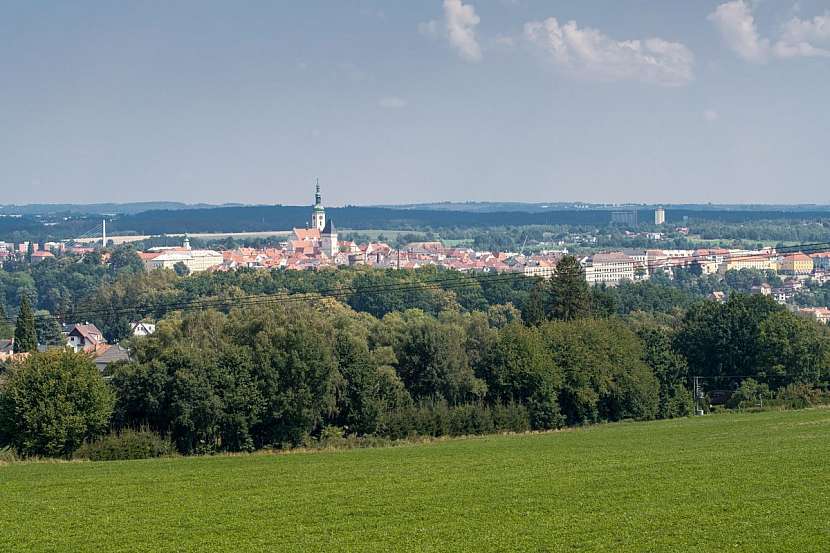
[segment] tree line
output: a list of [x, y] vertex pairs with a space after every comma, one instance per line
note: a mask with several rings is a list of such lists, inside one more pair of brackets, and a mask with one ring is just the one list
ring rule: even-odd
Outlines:
[[[36, 354], [8, 368], [0, 378], [0, 440], [24, 454], [65, 456], [109, 431], [145, 428], [171, 441], [184, 454], [294, 446], [333, 432], [356, 437], [405, 438], [410, 436], [555, 429], [563, 426], [629, 419], [646, 420], [689, 415], [694, 407], [688, 379], [692, 375], [723, 379], [724, 386], [737, 374], [764, 382], [772, 392], [797, 384], [816, 391], [827, 388], [830, 365], [830, 335], [827, 328], [789, 312], [765, 297], [734, 294], [725, 304], [702, 302], [667, 312], [633, 311], [623, 316], [609, 309], [609, 290], [588, 288], [576, 259], [564, 258], [550, 282], [532, 281], [522, 307], [486, 302], [466, 310], [459, 299], [412, 306], [393, 297], [355, 300], [352, 296], [234, 306], [234, 293], [223, 287], [209, 288], [210, 279], [182, 278], [202, 294], [224, 296], [228, 302], [215, 308], [167, 313], [150, 337], [130, 339], [131, 361], [114, 366], [104, 379], [87, 356], [61, 351]], [[267, 273], [243, 273], [218, 278], [272, 280]], [[142, 278], [170, 278], [161, 274]]]

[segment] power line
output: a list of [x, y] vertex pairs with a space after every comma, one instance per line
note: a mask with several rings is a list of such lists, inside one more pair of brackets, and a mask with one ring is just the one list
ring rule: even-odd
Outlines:
[[[110, 315], [159, 312], [229, 306], [240, 307], [297, 302], [318, 301], [324, 298], [337, 298], [374, 293], [391, 292], [401, 292], [444, 289], [451, 290], [495, 282], [505, 282], [527, 277], [522, 273], [503, 273], [476, 275], [460, 274], [454, 277], [428, 280], [415, 283], [396, 283], [358, 288], [353, 282], [339, 287], [309, 292], [294, 292], [288, 291], [272, 294], [248, 294], [230, 298], [204, 298], [154, 304], [145, 304], [129, 307], [113, 309], [72, 309], [71, 314], [76, 318], [91, 318], [95, 315]], [[830, 241], [783, 247], [776, 250], [776, 254], [816, 252], [830, 250]], [[762, 254], [753, 253], [727, 257], [730, 261], [745, 258], [755, 258]], [[59, 321], [61, 317], [50, 313], [34, 315], [39, 318], [53, 318]], [[14, 319], [6, 316], [6, 322], [13, 323]], [[688, 261], [688, 258], [678, 258], [678, 261]], [[785, 253], [785, 249], [794, 251]]]
[[[519, 273], [502, 273], [489, 275], [461, 275], [450, 278], [435, 279], [414, 283], [395, 283], [365, 287], [360, 287], [350, 284], [339, 287], [310, 292], [283, 292], [272, 294], [251, 294], [226, 298], [204, 298], [154, 304], [144, 304], [130, 307], [113, 309], [73, 309], [72, 314], [80, 319], [86, 316], [99, 314], [106, 315], [114, 315], [122, 313], [137, 313], [164, 310], [164, 312], [182, 309], [201, 309], [232, 304], [234, 306], [251, 306], [261, 304], [273, 304], [320, 300], [324, 298], [337, 298], [383, 292], [402, 292], [446, 289], [450, 290], [492, 283], [507, 282], [526, 276]], [[36, 317], [60, 319], [58, 315], [47, 314], [37, 314]], [[7, 322], [14, 322], [10, 317], [6, 317]]]

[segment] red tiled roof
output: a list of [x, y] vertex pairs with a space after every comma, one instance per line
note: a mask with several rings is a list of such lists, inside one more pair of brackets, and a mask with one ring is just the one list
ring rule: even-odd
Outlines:
[[801, 252], [796, 253], [784, 256], [783, 259], [786, 261], [811, 261], [812, 259], [811, 257]]
[[298, 240], [309, 240], [320, 239], [320, 232], [318, 228], [308, 229], [294, 228], [293, 230], [294, 234]]

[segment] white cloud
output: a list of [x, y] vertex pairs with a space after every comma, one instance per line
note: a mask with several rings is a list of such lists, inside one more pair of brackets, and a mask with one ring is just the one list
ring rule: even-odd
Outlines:
[[741, 57], [749, 61], [761, 62], [766, 61], [770, 47], [769, 40], [760, 37], [755, 22], [751, 6], [743, 0], [736, 0], [719, 5], [708, 17], [716, 26], [729, 47]]
[[709, 122], [714, 122], [718, 120], [719, 118], [719, 113], [713, 109], [706, 109], [703, 113], [704, 119]]
[[419, 24], [419, 32], [432, 37], [444, 36], [455, 49], [460, 57], [465, 61], [474, 62], [481, 61], [482, 57], [481, 49], [476, 36], [476, 28], [481, 21], [472, 4], [463, 4], [461, 0], [443, 0], [444, 20], [440, 22], [435, 20]]
[[400, 109], [406, 107], [407, 103], [406, 100], [399, 97], [383, 97], [378, 102], [379, 107], [386, 109]]
[[750, 62], [764, 63], [771, 57], [782, 59], [800, 57], [830, 57], [830, 50], [822, 46], [826, 43], [830, 48], [830, 11], [822, 16], [816, 16], [812, 20], [793, 17], [781, 28], [778, 38], [774, 42], [768, 38], [762, 37], [758, 30], [753, 13], [753, 6], [745, 0], [733, 0], [718, 6], [708, 17], [715, 25], [729, 48], [742, 58]]
[[[816, 16], [811, 20], [805, 20], [794, 17], [783, 26], [781, 37], [774, 47], [774, 52], [778, 57], [785, 58], [802, 56], [806, 57], [815, 56], [828, 57], [830, 54], [830, 11], [821, 16]], [[820, 47], [826, 45], [826, 48]]]
[[561, 26], [556, 18], [551, 17], [543, 21], [534, 21], [524, 24], [524, 36], [529, 42], [541, 48], [557, 66], [575, 74], [608, 81], [635, 80], [669, 86], [683, 85], [693, 80], [694, 55], [686, 45], [657, 38], [641, 40], [616, 41], [596, 29], [580, 27], [572, 20]]

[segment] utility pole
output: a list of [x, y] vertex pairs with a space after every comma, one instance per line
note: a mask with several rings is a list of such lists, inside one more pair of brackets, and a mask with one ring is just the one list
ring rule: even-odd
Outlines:
[[703, 397], [702, 389], [700, 385], [700, 377], [696, 376], [693, 376], [693, 381], [694, 407], [696, 416], [701, 416], [705, 413], [700, 403]]

